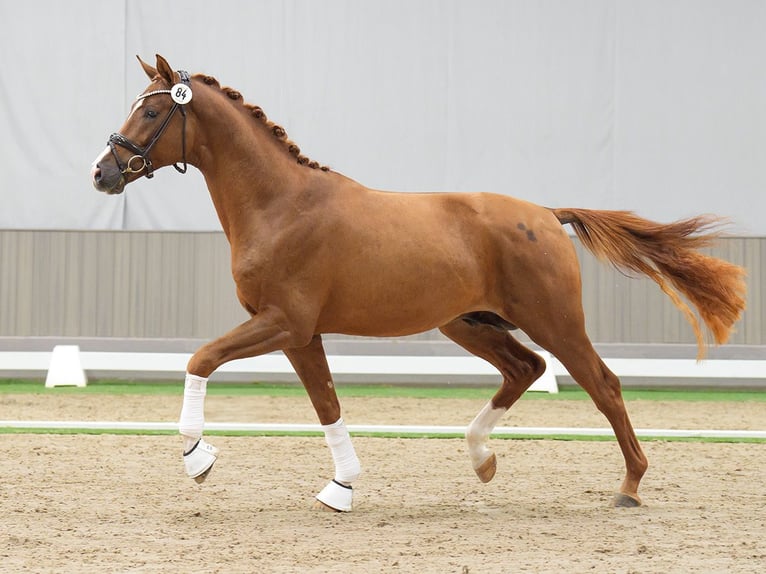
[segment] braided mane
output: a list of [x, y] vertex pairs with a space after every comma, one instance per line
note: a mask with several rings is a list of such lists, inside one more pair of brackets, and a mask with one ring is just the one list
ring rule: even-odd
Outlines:
[[313, 169], [319, 169], [323, 171], [330, 171], [330, 168], [308, 158], [300, 153], [300, 148], [292, 141], [288, 138], [284, 128], [268, 119], [265, 113], [260, 106], [249, 104], [244, 102], [241, 93], [229, 87], [221, 87], [217, 79], [211, 76], [204, 75], [200, 77], [204, 83], [218, 88], [227, 95], [230, 99], [242, 102], [243, 106], [250, 111], [251, 116], [262, 122], [273, 135], [284, 144], [289, 154], [295, 157], [298, 164], [306, 166]]

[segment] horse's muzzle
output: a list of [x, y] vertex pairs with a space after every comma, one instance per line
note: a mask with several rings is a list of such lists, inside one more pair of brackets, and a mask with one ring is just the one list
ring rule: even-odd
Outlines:
[[126, 184], [124, 176], [116, 166], [111, 165], [107, 162], [99, 162], [94, 164], [91, 170], [91, 174], [94, 187], [98, 190], [110, 194], [119, 194], [123, 192]]

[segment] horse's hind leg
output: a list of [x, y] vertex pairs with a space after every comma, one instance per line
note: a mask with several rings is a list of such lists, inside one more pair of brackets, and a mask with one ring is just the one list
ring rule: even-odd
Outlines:
[[648, 467], [648, 463], [637, 438], [625, 407], [621, 392], [620, 382], [617, 376], [609, 370], [589, 343], [590, 350], [575, 351], [569, 348], [564, 351], [555, 348], [551, 351], [564, 365], [575, 380], [588, 392], [598, 409], [606, 416], [612, 427], [624, 457], [626, 468], [626, 475], [619, 491], [614, 500], [614, 506], [641, 506], [641, 501], [638, 492], [639, 484]]
[[496, 456], [486, 446], [489, 435], [504, 414], [545, 370], [545, 362], [540, 356], [522, 345], [505, 329], [496, 325], [459, 318], [439, 328], [445, 335], [473, 354], [486, 360], [498, 369], [504, 378], [501, 387], [470, 424], [466, 432], [466, 438], [473, 468], [482, 482], [488, 482], [494, 477], [496, 469]]
[[537, 322], [533, 325], [522, 327], [531, 338], [558, 358], [578, 384], [589, 394], [596, 406], [606, 417], [612, 426], [626, 464], [626, 476], [614, 501], [614, 506], [640, 506], [641, 502], [638, 493], [639, 484], [648, 467], [648, 463], [636, 436], [628, 415], [622, 398], [620, 382], [617, 376], [608, 369], [596, 352], [584, 330], [584, 320], [581, 312], [573, 312], [568, 315], [570, 321], [552, 320]]
[[350, 511], [352, 507], [352, 490], [351, 483], [360, 475], [360, 465], [341, 415], [341, 411], [320, 336], [316, 334], [306, 347], [283, 350], [302, 382], [309, 396], [324, 431], [327, 443], [331, 451], [335, 467], [335, 477], [316, 497], [323, 506], [338, 511]]

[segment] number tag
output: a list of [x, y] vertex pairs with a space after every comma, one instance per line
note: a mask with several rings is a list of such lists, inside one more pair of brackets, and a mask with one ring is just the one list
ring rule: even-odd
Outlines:
[[192, 92], [189, 86], [179, 83], [174, 85], [171, 89], [171, 96], [174, 102], [181, 105], [188, 104], [192, 99]]

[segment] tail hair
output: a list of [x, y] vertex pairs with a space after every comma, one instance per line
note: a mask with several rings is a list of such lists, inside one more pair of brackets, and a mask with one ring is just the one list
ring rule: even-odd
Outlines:
[[629, 211], [616, 211], [567, 208], [552, 210], [562, 224], [570, 224], [583, 245], [600, 260], [609, 262], [619, 269], [641, 274], [651, 278], [684, 314], [693, 327], [698, 346], [698, 360], [705, 357], [707, 344], [697, 316], [680, 296], [679, 292], [695, 307], [716, 344], [722, 344], [726, 342], [745, 308], [746, 285], [744, 280], [746, 273], [743, 268], [718, 258], [700, 253], [699, 249], [712, 245], [721, 235], [721, 226], [726, 224], [727, 220], [711, 215], [703, 215], [666, 224], [657, 223], [640, 217]]

